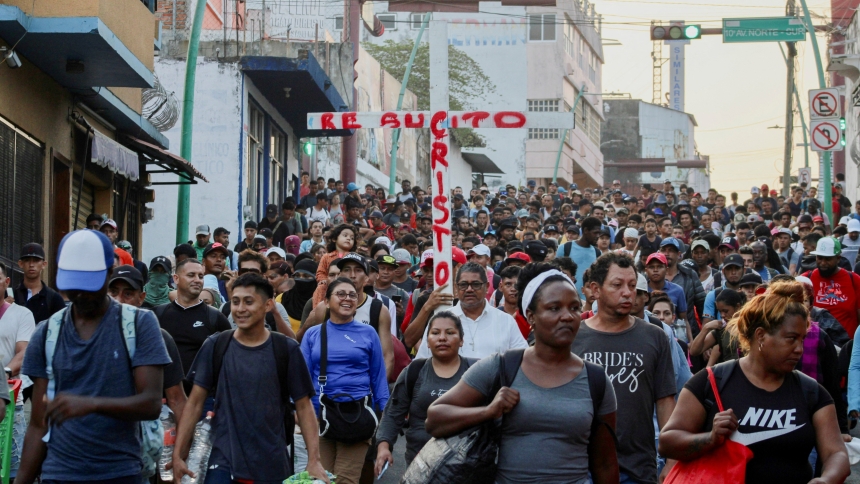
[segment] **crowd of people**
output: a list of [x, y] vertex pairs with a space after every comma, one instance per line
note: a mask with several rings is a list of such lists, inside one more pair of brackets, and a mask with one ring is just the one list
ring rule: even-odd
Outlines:
[[[659, 186], [644, 184], [628, 195], [618, 179], [605, 188], [528, 184], [452, 190], [452, 281], [449, 288], [435, 285], [431, 192], [404, 180], [398, 193], [322, 178], [314, 181], [304, 172], [298, 196], [266, 207], [263, 219], [244, 221], [238, 243], [231, 245], [231, 228], [197, 225], [194, 239], [144, 263], [130, 242], [117, 240], [117, 223], [96, 213], [87, 217], [87, 229], [70, 232], [59, 246], [54, 287], [44, 283], [48, 261], [42, 246], [33, 242], [22, 247], [17, 280], [0, 309], [0, 351], [8, 378], [22, 380], [24, 389], [14, 404], [12, 475], [18, 483], [90, 482], [120, 484], [161, 480], [142, 460], [143, 436], [136, 422], [152, 420], [168, 408], [178, 422], [171, 468], [176, 481], [195, 473], [186, 462], [198, 422], [212, 411], [212, 438], [206, 483], [278, 483], [303, 469], [325, 482], [334, 473], [338, 484], [371, 483], [400, 458], [393, 446], [405, 434], [405, 463], [414, 461], [431, 438], [446, 438], [487, 422], [501, 421], [497, 482], [658, 483], [680, 462], [696, 460], [730, 440], [747, 446], [754, 455], [746, 466], [746, 482], [840, 483], [850, 474], [846, 445], [860, 412], [860, 347], [854, 348], [860, 312], [860, 200], [853, 206], [835, 183], [831, 222], [812, 187], [794, 186], [785, 198], [764, 184], [739, 197], [666, 182]], [[0, 264], [0, 291], [8, 289], [13, 269]]]

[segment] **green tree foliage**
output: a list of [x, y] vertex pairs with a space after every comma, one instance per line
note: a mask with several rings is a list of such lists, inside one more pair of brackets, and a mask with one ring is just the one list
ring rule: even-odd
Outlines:
[[[474, 110], [479, 106], [478, 102], [486, 99], [486, 95], [495, 91], [495, 86], [489, 77], [483, 71], [478, 63], [463, 51], [449, 45], [449, 102], [451, 111], [463, 111]], [[402, 80], [405, 74], [406, 67], [414, 45], [414, 40], [400, 41], [386, 40], [382, 45], [374, 44], [363, 44], [363, 48], [379, 62], [384, 69], [397, 79]], [[426, 42], [419, 45], [407, 88], [417, 96], [418, 110], [430, 110], [430, 99], [429, 46]], [[485, 147], [485, 139], [470, 128], [452, 129], [452, 136], [461, 147]]]

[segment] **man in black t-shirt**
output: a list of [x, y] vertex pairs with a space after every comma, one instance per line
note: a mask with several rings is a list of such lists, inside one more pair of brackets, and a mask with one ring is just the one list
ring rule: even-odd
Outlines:
[[[238, 327], [235, 331], [207, 339], [188, 375], [194, 384], [188, 403], [189, 412], [195, 414], [202, 411], [206, 399], [214, 392], [218, 411], [212, 419], [212, 449], [208, 464], [207, 479], [216, 482], [252, 481], [257, 482], [281, 482], [294, 473], [292, 462], [287, 453], [287, 447], [292, 442], [293, 430], [291, 398], [295, 403], [296, 415], [307, 450], [308, 457], [307, 470], [312, 476], [329, 482], [320, 461], [317, 419], [310, 399], [315, 393], [308, 369], [297, 342], [282, 335], [271, 333], [264, 326], [265, 315], [273, 309], [273, 288], [261, 275], [249, 273], [237, 278], [232, 287], [234, 302], [232, 313]], [[189, 472], [186, 461], [197, 421], [185, 418], [179, 422], [173, 462], [177, 482]], [[254, 403], [249, 405], [249, 395]]]
[[[182, 383], [184, 376], [183, 368], [178, 349], [174, 340], [165, 330], [161, 328], [161, 332], [171, 363], [164, 367], [163, 376], [163, 394], [168, 406], [173, 412], [177, 422], [181, 418], [187, 399]], [[140, 308], [146, 296], [142, 275], [134, 267], [125, 265], [117, 267], [109, 283], [109, 295], [118, 302]]]
[[[203, 288], [204, 267], [197, 259], [186, 259], [177, 266], [174, 279], [177, 288], [175, 301], [153, 309], [162, 328], [166, 330], [174, 339], [178, 349], [183, 368], [190, 368], [200, 348], [208, 337], [215, 333], [231, 329], [229, 322], [222, 314], [202, 301], [199, 296]], [[185, 392], [190, 392], [192, 386], [191, 382], [185, 381]]]

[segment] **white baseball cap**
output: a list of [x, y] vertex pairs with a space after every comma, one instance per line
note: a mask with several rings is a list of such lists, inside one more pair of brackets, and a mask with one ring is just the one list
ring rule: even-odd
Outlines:
[[645, 275], [640, 272], [641, 273], [637, 273], [637, 277], [636, 290], [639, 291], [643, 291], [648, 292], [648, 284]]
[[848, 221], [847, 225], [847, 229], [849, 233], [854, 232], [860, 232], [860, 220], [854, 219], [852, 219]]
[[626, 228], [623, 235], [623, 238], [639, 238], [639, 233], [637, 229], [631, 228]]
[[56, 284], [58, 289], [62, 291], [75, 290], [90, 292], [96, 292], [105, 286], [109, 269], [113, 267], [114, 259], [114, 251], [110, 240], [101, 232], [90, 230], [76, 230], [66, 235], [62, 240], [58, 249], [57, 274]]
[[275, 246], [268, 248], [265, 254], [267, 256], [271, 254], [277, 254], [283, 259], [287, 258], [286, 257], [286, 252], [282, 249], [276, 246]]
[[485, 256], [489, 257], [491, 254], [490, 248], [483, 244], [479, 244], [470, 249], [467, 253], [467, 257], [473, 255]]
[[841, 244], [834, 237], [822, 237], [818, 242], [816, 246], [816, 250], [809, 254], [824, 257], [835, 257], [841, 255]]

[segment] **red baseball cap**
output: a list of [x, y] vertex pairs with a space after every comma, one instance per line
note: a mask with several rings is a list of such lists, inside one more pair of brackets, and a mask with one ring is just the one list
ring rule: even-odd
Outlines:
[[466, 264], [467, 260], [465, 252], [461, 249], [457, 247], [452, 247], [452, 261], [459, 264]]
[[812, 218], [814, 224], [815, 223], [819, 222], [823, 223], [824, 221], [823, 217], [819, 215], [816, 216]]
[[668, 266], [668, 262], [664, 254], [663, 254], [659, 252], [655, 252], [648, 256], [646, 260], [646, 265], [648, 265], [651, 261], [656, 259], [657, 260], [662, 263]]
[[522, 261], [526, 263], [530, 263], [531, 261], [531, 257], [526, 254], [522, 252], [515, 252], [506, 258], [506, 261], [511, 260], [517, 260]]
[[767, 184], [762, 184], [761, 186], [761, 190], [762, 192], [766, 192], [770, 189], [769, 188]]

